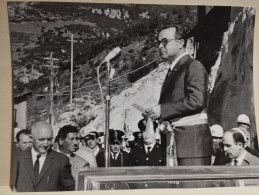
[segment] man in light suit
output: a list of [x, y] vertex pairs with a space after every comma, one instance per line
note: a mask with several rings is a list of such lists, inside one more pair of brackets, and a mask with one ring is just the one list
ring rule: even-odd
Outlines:
[[[250, 153], [244, 148], [246, 141], [246, 136], [244, 132], [239, 128], [234, 128], [225, 132], [223, 138], [224, 150], [226, 154], [227, 157], [231, 159], [231, 162], [230, 162], [225, 165], [230, 166], [248, 166], [259, 165], [259, 158], [255, 156]], [[254, 186], [259, 185], [259, 183], [258, 179], [251, 179], [247, 180], [239, 180], [235, 181], [234, 186], [247, 186], [251, 185]]]
[[55, 151], [51, 150], [51, 146], [53, 137], [53, 131], [51, 125], [44, 121], [40, 121], [35, 123], [31, 126], [31, 130], [33, 142], [33, 148], [20, 152], [14, 166], [14, 189], [20, 192], [48, 191], [71, 190], [75, 190], [75, 182], [71, 174], [71, 166], [68, 157], [63, 154], [59, 153]]
[[244, 132], [239, 128], [234, 128], [225, 132], [223, 138], [224, 150], [226, 154], [231, 160], [232, 161], [226, 164], [227, 165], [234, 166], [238, 166], [259, 165], [259, 159], [258, 157], [253, 155], [247, 151], [244, 147], [246, 142], [246, 136]]
[[78, 174], [79, 170], [85, 167], [89, 167], [89, 163], [85, 160], [79, 156], [74, 153], [78, 148], [79, 146], [79, 141], [80, 139], [78, 133], [78, 129], [74, 126], [70, 125], [66, 125], [61, 128], [60, 129], [56, 138], [57, 141], [58, 139], [58, 146], [57, 151], [66, 155], [69, 157], [69, 161], [72, 167], [71, 168], [71, 172], [74, 179], [75, 179], [77, 174]]
[[206, 120], [199, 117], [206, 106], [207, 82], [207, 73], [203, 65], [198, 61], [191, 58], [186, 51], [185, 47], [186, 43], [184, 29], [178, 26], [174, 26], [163, 30], [159, 33], [159, 46], [161, 58], [168, 62], [169, 68], [168, 73], [165, 79], [161, 90], [160, 99], [158, 104], [149, 108], [144, 112], [155, 121], [157, 119], [173, 123], [179, 120], [184, 120], [187, 116], [189, 122], [178, 124], [174, 129], [176, 145], [176, 149], [178, 165], [188, 166], [193, 165], [211, 165], [212, 145], [212, 140], [210, 130]]

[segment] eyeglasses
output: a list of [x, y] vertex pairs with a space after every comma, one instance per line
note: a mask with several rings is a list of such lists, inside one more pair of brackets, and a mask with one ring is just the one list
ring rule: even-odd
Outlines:
[[177, 39], [170, 39], [165, 38], [161, 39], [161, 41], [157, 41], [157, 45], [159, 46], [162, 42], [163, 47], [167, 47], [166, 46], [168, 43], [169, 42], [173, 40], [179, 40]]

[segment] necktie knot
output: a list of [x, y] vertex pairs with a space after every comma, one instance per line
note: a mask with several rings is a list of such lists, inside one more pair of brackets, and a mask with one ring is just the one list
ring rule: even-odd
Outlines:
[[113, 153], [113, 159], [116, 159], [116, 155], [117, 154]]
[[38, 159], [42, 156], [39, 154], [37, 154], [36, 158], [37, 156], [37, 160], [40, 160]]
[[149, 147], [151, 146], [147, 147], [147, 153], [148, 155], [151, 151], [151, 147]]

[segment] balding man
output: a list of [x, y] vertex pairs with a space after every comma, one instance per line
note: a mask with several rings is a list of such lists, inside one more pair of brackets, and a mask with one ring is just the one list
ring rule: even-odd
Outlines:
[[[227, 157], [231, 159], [231, 162], [230, 162], [225, 165], [232, 166], [248, 166], [259, 165], [259, 158], [255, 156], [250, 153], [244, 148], [246, 140], [246, 136], [244, 132], [240, 129], [238, 128], [234, 128], [225, 132], [223, 138], [224, 150]], [[250, 179], [246, 180], [237, 180], [231, 185], [238, 186], [246, 186], [253, 185], [251, 186], [259, 185], [259, 183], [258, 179]]]
[[14, 179], [14, 187], [16, 191], [23, 192], [48, 191], [75, 190], [75, 182], [71, 174], [71, 166], [68, 157], [63, 154], [59, 153], [55, 151], [51, 150], [52, 141], [53, 137], [53, 132], [52, 128], [50, 124], [44, 121], [40, 121], [35, 123], [31, 126], [31, 130], [33, 142], [33, 146], [30, 150], [20, 151], [18, 158], [15, 162]]
[[[192, 59], [186, 51], [186, 32], [181, 26], [174, 26], [163, 30], [159, 34], [158, 41], [161, 58], [167, 62], [169, 67], [168, 72], [163, 84], [160, 95], [160, 99], [158, 104], [149, 108], [145, 111], [148, 116], [155, 120], [157, 119], [174, 123], [174, 129], [176, 144], [176, 149], [178, 165], [183, 166], [206, 165], [211, 165], [212, 145], [212, 140], [210, 130], [204, 113], [202, 112], [206, 105], [207, 83], [207, 73], [203, 65], [199, 61]], [[176, 126], [177, 120], [182, 122], [178, 122]]]
[[225, 132], [223, 138], [224, 150], [226, 154], [226, 156], [230, 158], [231, 160], [231, 162], [226, 164], [226, 165], [237, 166], [258, 165], [259, 165], [259, 158], [253, 155], [247, 151], [245, 149], [246, 136], [244, 132], [240, 129], [238, 128], [234, 128], [230, 130]]

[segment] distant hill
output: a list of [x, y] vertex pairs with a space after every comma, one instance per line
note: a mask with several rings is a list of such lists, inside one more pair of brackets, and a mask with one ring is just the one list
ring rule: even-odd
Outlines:
[[[72, 32], [76, 41], [74, 44], [74, 98], [79, 98], [83, 97], [93, 103], [93, 105], [100, 104], [101, 100], [98, 91], [97, 83], [96, 68], [108, 53], [114, 47], [120, 46], [122, 50], [120, 56], [111, 63], [116, 70], [115, 77], [119, 76], [136, 69], [151, 61], [160, 55], [156, 46], [157, 32], [167, 25], [183, 24], [187, 28], [192, 28], [197, 22], [197, 10], [195, 6], [143, 5], [75, 3], [41, 2], [8, 2], [14, 77], [14, 88], [15, 94], [19, 94], [29, 91], [33, 91], [33, 98], [29, 100], [28, 115], [28, 122], [40, 119], [47, 119], [48, 114], [49, 92], [49, 77], [50, 71], [46, 66], [49, 62], [43, 58], [50, 57], [50, 52], [53, 52], [53, 57], [60, 60], [53, 65], [60, 67], [55, 72], [55, 77], [54, 90], [57, 95], [54, 100], [56, 118], [65, 111], [69, 100], [70, 70], [70, 58], [71, 42], [67, 41], [69, 40]], [[113, 96], [117, 95], [157, 67], [158, 62], [122, 78], [111, 83], [111, 92]], [[101, 80], [106, 80], [106, 69], [105, 66], [101, 69]]]

